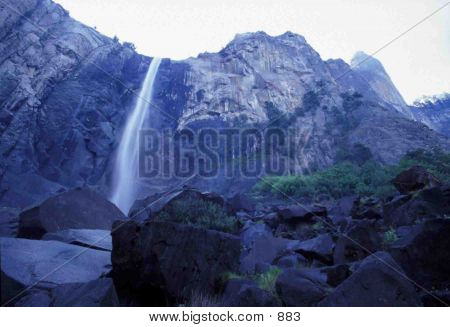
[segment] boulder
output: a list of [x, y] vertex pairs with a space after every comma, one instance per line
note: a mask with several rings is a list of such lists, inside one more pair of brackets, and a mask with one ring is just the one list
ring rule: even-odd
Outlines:
[[389, 254], [385, 252], [377, 252], [372, 255], [364, 259], [355, 272], [343, 282], [329, 295], [319, 303], [319, 306], [346, 307], [357, 307], [361, 306], [366, 307], [393, 306], [421, 306], [420, 300], [414, 286], [405, 276], [406, 276], [402, 270]]
[[382, 205], [380, 201], [374, 198], [370, 197], [363, 198], [359, 197], [354, 202], [353, 206], [351, 210], [351, 215], [353, 219], [382, 219]]
[[429, 219], [438, 218], [450, 215], [450, 186], [441, 186], [439, 187], [433, 187], [424, 189], [414, 194], [410, 194], [397, 197], [384, 205], [383, 210], [385, 224], [394, 227], [409, 225], [413, 225], [425, 219]]
[[116, 307], [120, 306], [119, 300], [113, 283], [112, 279], [108, 278], [100, 278], [102, 279], [95, 280], [85, 283], [73, 283], [63, 284], [47, 290], [37, 290], [32, 292], [19, 300], [15, 305], [17, 307]]
[[78, 188], [57, 195], [49, 198], [39, 205], [22, 212], [19, 217], [19, 226], [18, 237], [33, 239], [40, 239], [45, 233], [61, 231], [68, 229], [96, 229], [111, 230], [112, 224], [115, 220], [125, 219], [125, 217], [117, 207], [93, 191], [87, 188]]
[[73, 283], [85, 283], [96, 279], [109, 272], [111, 259], [109, 252], [94, 250], [55, 241], [46, 241], [10, 238], [0, 238], [1, 256], [1, 290], [2, 304], [13, 304], [19, 297], [18, 295], [27, 287], [35, 287], [41, 289], [48, 289], [60, 284]]
[[304, 266], [308, 264], [308, 260], [303, 256], [301, 254], [295, 253], [291, 253], [293, 254], [288, 254], [283, 256], [275, 261], [275, 265], [281, 268], [287, 269], [288, 268], [295, 268], [299, 266]]
[[283, 206], [279, 207], [277, 213], [281, 220], [288, 223], [294, 224], [301, 222], [311, 221], [315, 217], [324, 217], [327, 215], [327, 211], [325, 207], [317, 206], [290, 205], [288, 206]]
[[70, 229], [45, 234], [42, 238], [42, 240], [53, 240], [75, 245], [86, 247], [98, 250], [108, 251], [112, 251], [112, 247], [111, 232], [108, 230], [104, 230], [74, 229]]
[[244, 279], [232, 279], [228, 281], [223, 294], [223, 301], [225, 306], [234, 307], [275, 307], [282, 306], [280, 302], [274, 295], [267, 291], [262, 289], [253, 281], [248, 280]]
[[351, 271], [349, 265], [345, 264], [342, 264], [338, 265], [321, 268], [321, 272], [325, 274], [326, 274], [326, 281], [330, 286], [335, 287], [339, 285], [341, 283], [351, 275]]
[[343, 264], [360, 260], [372, 253], [378, 251], [381, 246], [381, 238], [377, 232], [375, 223], [370, 220], [354, 220], [349, 223], [347, 230], [341, 235], [337, 239], [333, 255], [333, 260], [334, 264]]
[[420, 190], [425, 188], [438, 186], [442, 184], [435, 176], [428, 172], [421, 166], [413, 166], [407, 170], [403, 171], [392, 180], [392, 182], [398, 191], [403, 194], [406, 194]]
[[301, 254], [305, 257], [311, 260], [315, 259], [327, 264], [331, 264], [333, 260], [333, 252], [335, 244], [333, 240], [329, 234], [322, 234], [316, 237], [299, 243], [294, 247], [294, 251], [295, 251]]
[[0, 207], [0, 237], [15, 237], [17, 233], [18, 227], [18, 222], [19, 210], [15, 208], [2, 207], [1, 209]]
[[351, 212], [355, 202], [359, 199], [359, 197], [355, 195], [350, 195], [337, 200], [330, 206], [329, 213], [330, 218], [335, 225], [340, 225], [342, 221], [344, 221], [346, 218], [351, 216]]
[[116, 222], [112, 235], [113, 244], [112, 259], [113, 269], [112, 274], [119, 292], [130, 294], [136, 297], [135, 301], [144, 304], [152, 303], [162, 305], [162, 304], [182, 302], [194, 292], [200, 291], [209, 293], [213, 293], [219, 281], [226, 272], [238, 272], [241, 243], [237, 236], [220, 232], [176, 223], [152, 221], [141, 224], [134, 221]]
[[281, 273], [276, 282], [276, 287], [277, 293], [284, 305], [294, 307], [314, 306], [325, 297], [326, 293], [321, 285], [312, 281], [308, 278], [300, 271], [296, 269], [287, 269]]
[[226, 204], [228, 213], [231, 214], [235, 214], [240, 211], [242, 211], [249, 212], [254, 210], [255, 208], [255, 204], [253, 200], [248, 195], [240, 193], [235, 193], [232, 197], [228, 198]]
[[450, 262], [448, 252], [450, 248], [450, 219], [434, 219], [425, 221], [420, 224], [412, 226], [409, 233], [404, 235], [390, 247], [389, 252], [402, 267], [408, 275], [412, 279], [422, 286], [429, 289], [433, 288], [444, 289], [450, 287]]

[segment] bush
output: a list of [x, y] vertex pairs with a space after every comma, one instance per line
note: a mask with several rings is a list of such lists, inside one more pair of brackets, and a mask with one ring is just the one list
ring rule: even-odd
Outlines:
[[389, 230], [384, 233], [383, 243], [386, 245], [390, 245], [394, 243], [398, 240], [398, 237], [395, 229], [391, 228]]
[[275, 285], [278, 277], [282, 271], [280, 268], [276, 267], [272, 267], [267, 271], [258, 275], [254, 276], [254, 278], [260, 288], [265, 290], [274, 294], [276, 293]]
[[193, 226], [216, 230], [231, 233], [236, 231], [237, 220], [233, 217], [228, 216], [224, 208], [221, 206], [215, 203], [201, 199], [192, 200], [180, 199], [174, 201], [163, 211], [158, 214], [154, 219], [158, 221], [168, 221], [185, 224]]
[[350, 195], [385, 197], [395, 194], [396, 191], [391, 181], [397, 174], [404, 170], [416, 165], [422, 166], [428, 171], [445, 183], [450, 183], [450, 154], [438, 151], [430, 152], [420, 151], [416, 151], [407, 155], [400, 161], [398, 165], [388, 166], [384, 166], [376, 162], [369, 160], [360, 165], [346, 161], [337, 164], [324, 170], [308, 175], [270, 176], [263, 178], [259, 183], [254, 186], [254, 192], [261, 194], [271, 194], [279, 196], [285, 196], [283, 195], [306, 197], [312, 199], [316, 199], [320, 196], [327, 196], [335, 199]]

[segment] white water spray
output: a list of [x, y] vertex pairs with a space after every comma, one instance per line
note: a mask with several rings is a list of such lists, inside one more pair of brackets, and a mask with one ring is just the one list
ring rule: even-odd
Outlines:
[[161, 60], [160, 58], [154, 58], [150, 65], [135, 106], [128, 118], [123, 133], [118, 149], [113, 175], [113, 185], [112, 194], [110, 200], [123, 212], [127, 214], [137, 196], [139, 173], [139, 134], [148, 118], [148, 109], [152, 99], [153, 85]]

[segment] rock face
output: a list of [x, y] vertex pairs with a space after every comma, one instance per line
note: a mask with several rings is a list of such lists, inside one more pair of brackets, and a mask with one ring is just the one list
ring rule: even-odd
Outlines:
[[53, 240], [71, 244], [90, 248], [98, 250], [108, 251], [112, 251], [112, 246], [111, 233], [109, 230], [105, 230], [73, 229], [69, 229], [46, 234], [41, 238], [44, 240]]
[[19, 221], [19, 228], [18, 237], [37, 239], [41, 238], [45, 233], [62, 231], [68, 229], [97, 229], [110, 230], [115, 220], [124, 219], [123, 215], [117, 207], [89, 189], [75, 189], [52, 197], [48, 199], [41, 204], [33, 208], [26, 210], [20, 214]]
[[410, 106], [410, 109], [414, 117], [417, 121], [421, 122], [426, 125], [432, 129], [437, 131], [448, 137], [450, 136], [450, 94], [448, 93], [438, 95], [430, 96], [419, 99], [414, 102], [413, 106]]
[[149, 222], [142, 225], [132, 221], [116, 223], [113, 234], [113, 246], [112, 259], [114, 280], [120, 292], [131, 292], [141, 298], [133, 300], [144, 303], [151, 303], [162, 304], [175, 301], [181, 301], [190, 297], [193, 292], [211, 292], [217, 287], [220, 280], [225, 273], [239, 271], [239, 257], [241, 245], [239, 238], [234, 235], [179, 224], [164, 222]]
[[[18, 300], [17, 295], [23, 291], [26, 287], [33, 286], [39, 289], [50, 289], [60, 284], [73, 283], [85, 283], [99, 278], [108, 272], [110, 262], [110, 253], [103, 251], [99, 251], [73, 245], [52, 241], [44, 241], [8, 238], [0, 238], [1, 256], [1, 289], [2, 305], [14, 299], [9, 305]], [[25, 291], [21, 296], [26, 295]]]
[[[416, 121], [412, 121], [409, 112], [404, 112], [402, 100], [380, 63], [365, 62], [353, 70], [343, 61], [324, 61], [303, 37], [289, 32], [276, 37], [260, 32], [239, 35], [218, 53], [209, 53], [182, 61], [162, 60], [155, 85], [151, 127], [179, 130], [183, 128], [263, 126], [283, 113], [284, 118], [272, 123], [271, 127], [296, 128], [295, 146], [297, 150], [294, 158], [289, 159], [288, 166], [292, 172], [306, 172], [333, 164], [340, 152], [350, 151], [357, 142], [368, 148], [376, 160], [386, 163], [394, 162], [407, 151], [439, 145], [448, 149], [449, 141]], [[28, 0], [19, 2], [9, 1], [9, 5], [17, 11], [4, 7], [0, 17], [0, 91], [1, 175], [0, 203], [9, 207], [24, 208], [63, 189], [95, 184], [106, 195], [111, 177], [111, 163], [127, 115], [132, 107], [151, 59], [137, 54], [130, 45], [123, 45], [72, 19], [64, 9], [50, 0]], [[221, 192], [242, 191], [242, 187], [250, 188], [253, 183], [241, 183], [220, 174], [215, 180], [197, 182], [206, 188]], [[168, 183], [152, 180], [146, 181], [147, 189], [164, 189]], [[363, 99], [355, 99], [354, 92], [364, 94]]]

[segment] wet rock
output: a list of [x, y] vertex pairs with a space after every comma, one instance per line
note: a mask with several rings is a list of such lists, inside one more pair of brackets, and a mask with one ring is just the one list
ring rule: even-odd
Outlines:
[[[133, 221], [129, 221], [124, 224], [116, 221], [115, 226], [121, 226], [112, 232], [113, 246], [112, 259], [114, 280], [119, 292], [128, 292], [139, 299], [135, 300], [145, 304], [159, 299], [159, 305], [185, 300], [195, 291], [200, 290], [211, 293], [215, 290], [222, 275], [228, 272], [237, 272], [239, 268], [239, 259], [241, 244], [239, 237], [230, 234], [179, 224], [167, 222], [149, 222], [142, 225]], [[155, 300], [156, 292], [160, 298]]]
[[41, 240], [52, 240], [75, 245], [81, 246], [98, 250], [108, 251], [112, 251], [112, 247], [111, 232], [108, 230], [99, 230], [77, 229], [70, 229], [68, 230], [64, 230], [52, 233], [48, 233], [43, 236]]
[[398, 264], [392, 258], [387, 252], [377, 252], [362, 261], [357, 270], [348, 278], [343, 282], [329, 295], [324, 300], [319, 303], [319, 306], [348, 307], [365, 306], [371, 307], [386, 306], [421, 306], [420, 300], [414, 286], [409, 280], [404, 277], [404, 273]]
[[19, 219], [19, 228], [18, 237], [24, 238], [37, 239], [41, 238], [44, 234], [69, 229], [97, 229], [110, 230], [112, 226], [113, 221], [125, 218], [118, 208], [108, 201], [88, 188], [82, 189], [77, 188], [57, 195], [50, 198], [38, 205], [21, 213]]
[[15, 297], [25, 288], [33, 285], [40, 289], [47, 289], [52, 288], [56, 285], [70, 283], [83, 283], [100, 278], [104, 274], [108, 273], [111, 261], [110, 254], [105, 251], [99, 251], [77, 246], [54, 241], [47, 241], [7, 238], [0, 238], [1, 254], [1, 280], [2, 286], [1, 288], [2, 304], [14, 298], [11, 304], [19, 299]]
[[426, 188], [440, 186], [441, 182], [433, 175], [431, 173], [427, 172], [425, 168], [421, 166], [414, 166], [402, 172], [393, 179], [392, 182], [399, 192], [403, 194], [407, 194], [413, 192]]

